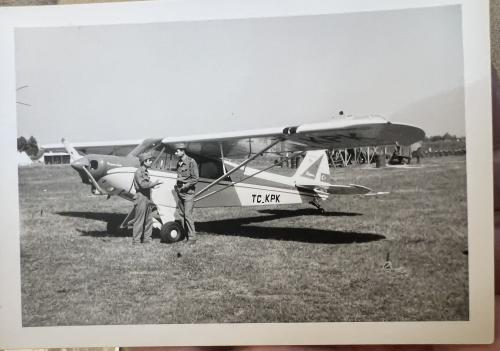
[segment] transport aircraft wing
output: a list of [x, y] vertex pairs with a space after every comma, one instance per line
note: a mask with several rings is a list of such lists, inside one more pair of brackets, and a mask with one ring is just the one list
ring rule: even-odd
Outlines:
[[[217, 158], [224, 157], [234, 158], [243, 157], [258, 153], [267, 152], [293, 152], [337, 148], [350, 148], [367, 146], [388, 145], [397, 142], [402, 145], [409, 145], [424, 138], [425, 134], [423, 130], [417, 127], [405, 124], [392, 123], [379, 116], [337, 119], [326, 122], [305, 124], [293, 126], [220, 133], [179, 137], [166, 137], [161, 141], [173, 151], [178, 143], [186, 144], [188, 153], [201, 156]], [[280, 144], [274, 151], [266, 146]]]

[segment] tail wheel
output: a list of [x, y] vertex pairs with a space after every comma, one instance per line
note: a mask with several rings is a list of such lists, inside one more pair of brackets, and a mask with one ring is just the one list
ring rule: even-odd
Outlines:
[[183, 229], [182, 231], [182, 226], [177, 222], [166, 222], [162, 227], [160, 233], [161, 241], [167, 243], [174, 243], [183, 240], [184, 236]]

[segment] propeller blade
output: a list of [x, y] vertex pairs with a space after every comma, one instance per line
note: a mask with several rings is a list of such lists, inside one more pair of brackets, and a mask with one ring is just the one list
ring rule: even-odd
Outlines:
[[94, 178], [90, 172], [87, 167], [83, 167], [82, 169], [83, 169], [89, 178], [90, 181], [97, 191], [103, 195], [108, 193], [106, 192], [99, 186], [97, 182]]

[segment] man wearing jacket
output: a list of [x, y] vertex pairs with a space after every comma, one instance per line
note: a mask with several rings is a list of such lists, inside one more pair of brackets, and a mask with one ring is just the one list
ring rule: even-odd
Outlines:
[[141, 243], [141, 236], [143, 243], [152, 243], [152, 226], [153, 222], [152, 211], [153, 202], [151, 200], [151, 189], [160, 184], [162, 184], [159, 181], [151, 182], [148, 171], [152, 164], [152, 156], [149, 152], [139, 155], [140, 166], [135, 172], [133, 181], [136, 192], [134, 196], [135, 216], [133, 228], [133, 244]]
[[193, 213], [194, 201], [195, 185], [198, 181], [199, 176], [198, 171], [198, 167], [196, 161], [190, 157], [186, 155], [185, 151], [186, 147], [185, 144], [178, 144], [176, 150], [175, 154], [178, 158], [177, 167], [177, 183], [175, 187], [178, 196], [177, 209], [183, 225], [189, 243], [194, 244], [197, 239], [194, 223]]

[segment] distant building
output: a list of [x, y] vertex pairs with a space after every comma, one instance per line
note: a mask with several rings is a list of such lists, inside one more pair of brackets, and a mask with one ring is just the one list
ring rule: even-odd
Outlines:
[[68, 153], [64, 152], [45, 152], [43, 155], [43, 163], [47, 165], [49, 165], [70, 164], [70, 157]]

